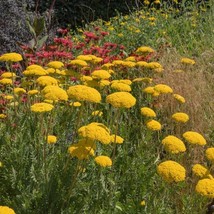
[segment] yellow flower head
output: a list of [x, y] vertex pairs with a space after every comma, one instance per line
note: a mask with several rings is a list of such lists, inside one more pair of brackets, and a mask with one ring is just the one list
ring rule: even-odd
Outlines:
[[147, 63], [147, 66], [145, 67], [152, 69], [158, 69], [162, 68], [162, 65], [160, 63], [156, 62], [151, 62]]
[[76, 59], [86, 61], [93, 61], [93, 59], [92, 55], [79, 55], [79, 57], [78, 55]]
[[206, 148], [205, 155], [206, 157], [209, 161], [214, 162], [214, 147], [212, 147], [207, 149]]
[[0, 57], [0, 61], [5, 61], [8, 62], [6, 61], [14, 62], [18, 62], [23, 60], [22, 56], [20, 54], [12, 52], [13, 53], [8, 53], [4, 54], [1, 56]]
[[97, 111], [93, 111], [92, 114], [92, 116], [97, 116], [101, 117], [103, 114], [103, 112], [98, 110]]
[[54, 106], [50, 104], [46, 103], [42, 103], [44, 102], [40, 103], [37, 103], [32, 105], [31, 107], [31, 111], [38, 113], [48, 112], [52, 110]]
[[47, 139], [47, 143], [50, 144], [55, 144], [57, 141], [57, 137], [53, 135], [48, 135]]
[[121, 137], [117, 135], [113, 134], [112, 136], [111, 134], [111, 143], [122, 144], [124, 141], [125, 140]]
[[130, 68], [135, 67], [136, 63], [135, 62], [127, 61], [123, 61], [122, 64], [125, 68], [126, 67]]
[[167, 85], [163, 84], [159, 84], [154, 86], [154, 90], [156, 90], [158, 92], [164, 94], [171, 93], [174, 91]]
[[27, 95], [34, 95], [39, 93], [39, 91], [35, 89], [31, 90], [30, 89], [27, 93], [29, 94]]
[[45, 69], [38, 65], [34, 64], [29, 66], [28, 66], [24, 72], [22, 73], [26, 76], [35, 76], [33, 75], [38, 76], [43, 76], [48, 74], [48, 73]]
[[186, 64], [191, 64], [191, 65], [195, 64], [195, 61], [191, 59], [187, 58], [182, 58], [181, 61], [181, 63]]
[[72, 60], [70, 61], [70, 65], [74, 65], [81, 66], [82, 67], [87, 66], [87, 62], [86, 62], [83, 60], [77, 59]]
[[8, 116], [4, 114], [0, 114], [0, 119], [3, 119], [7, 117]]
[[128, 79], [122, 79], [118, 80], [115, 80], [111, 81], [111, 84], [116, 83], [122, 83], [130, 86], [132, 83], [132, 81]]
[[134, 56], [129, 56], [131, 57], [128, 57], [124, 60], [126, 61], [130, 61], [135, 62], [136, 61]]
[[107, 156], [98, 156], [95, 158], [95, 162], [102, 167], [105, 167], [112, 166], [112, 160]]
[[186, 150], [185, 144], [178, 138], [172, 135], [170, 135], [166, 137], [162, 140], [162, 144], [164, 145], [164, 149], [168, 152], [174, 154], [180, 153], [181, 152], [185, 152]]
[[193, 174], [200, 178], [212, 178], [212, 176], [207, 168], [203, 166], [200, 164], [195, 164], [192, 168], [192, 170]]
[[99, 141], [104, 144], [109, 144], [111, 140], [110, 133], [109, 129], [104, 125], [101, 123], [97, 123], [93, 122], [95, 123], [91, 123], [78, 129], [78, 133], [80, 137], [86, 138], [90, 140], [95, 140]]
[[5, 85], [12, 85], [12, 79], [6, 78], [4, 78], [0, 80], [0, 84]]
[[98, 83], [100, 88], [102, 88], [106, 86], [109, 86], [110, 85], [110, 81], [108, 80], [100, 80], [102, 81], [98, 81], [100, 82]]
[[150, 86], [148, 88], [147, 86], [144, 90], [143, 88], [143, 92], [147, 93], [148, 94], [154, 94], [155, 92], [154, 87]]
[[176, 113], [172, 115], [172, 119], [178, 122], [185, 123], [189, 120], [189, 116], [185, 113], [179, 112], [177, 113]]
[[24, 88], [23, 88], [14, 88], [14, 94], [21, 95], [27, 92], [26, 91]]
[[161, 130], [161, 125], [158, 121], [154, 120], [151, 120], [146, 123], [147, 128], [153, 131], [157, 131]]
[[3, 78], [15, 78], [16, 76], [16, 74], [12, 72], [5, 72], [0, 76]]
[[7, 100], [11, 100], [15, 98], [11, 95], [6, 95], [3, 97]]
[[173, 97], [178, 101], [181, 103], [185, 103], [185, 98], [182, 96], [178, 94], [173, 94]]
[[111, 84], [111, 88], [115, 90], [129, 92], [131, 91], [131, 87], [128, 85], [124, 83], [119, 82], [115, 82]]
[[70, 86], [68, 90], [67, 89], [67, 93], [69, 97], [69, 98], [78, 100], [79, 101], [87, 101], [91, 102], [100, 103], [101, 99], [101, 94], [95, 89], [87, 86], [81, 85], [76, 85], [74, 86]]
[[94, 156], [94, 151], [91, 147], [83, 146], [82, 144], [76, 143], [78, 144], [74, 144], [68, 148], [68, 151], [72, 157], [76, 157], [80, 160], [87, 159], [89, 158], [89, 155]]
[[136, 53], [140, 54], [143, 53], [153, 53], [154, 51], [151, 47], [143, 46], [141, 47], [139, 47], [136, 51]]
[[58, 85], [58, 83], [57, 79], [54, 78], [49, 76], [43, 76], [39, 77], [36, 81], [39, 85], [45, 87], [43, 86], [54, 85]]
[[202, 135], [196, 132], [190, 131], [188, 131], [184, 133], [183, 136], [185, 139], [185, 140], [191, 144], [193, 144], [202, 145], [202, 146], [206, 144], [206, 141]]
[[47, 66], [51, 68], [58, 69], [59, 69], [65, 65], [61, 62], [59, 61], [52, 61], [48, 63]]
[[130, 93], [126, 92], [116, 92], [111, 94], [106, 97], [106, 102], [111, 104], [113, 106], [117, 108], [130, 108], [136, 104], [136, 100], [135, 97], [133, 97]]
[[136, 66], [140, 67], [144, 67], [147, 68], [148, 67], [148, 63], [145, 61], [138, 61], [136, 64]]
[[141, 206], [145, 206], [146, 204], [145, 200], [142, 200], [140, 203]]
[[111, 77], [111, 76], [108, 71], [104, 70], [96, 70], [92, 72], [91, 75], [92, 78], [95, 79], [101, 80], [102, 79], [107, 79]]
[[79, 107], [81, 106], [81, 103], [79, 102], [72, 102], [71, 101], [70, 106]]
[[96, 142], [93, 140], [91, 140], [87, 138], [83, 138], [79, 140], [78, 143], [79, 146], [90, 147], [94, 150], [96, 150]]
[[139, 110], [141, 110], [141, 114], [146, 117], [156, 117], [156, 113], [150, 108], [146, 107], [144, 107]]
[[158, 165], [157, 170], [158, 174], [167, 182], [169, 183], [178, 182], [185, 180], [186, 175], [186, 171], [185, 168], [178, 163], [174, 161], [168, 160], [169, 161], [165, 161]]
[[15, 214], [14, 210], [12, 209], [7, 206], [0, 206], [0, 214]]
[[67, 91], [65, 91], [61, 88], [57, 86], [53, 86], [49, 85], [50, 86], [46, 86], [42, 91], [42, 93], [45, 99], [56, 101], [57, 101], [61, 100], [66, 101], [68, 100], [68, 96], [66, 92]]
[[209, 198], [214, 198], [214, 179], [210, 179], [206, 178], [205, 179], [199, 180], [197, 184], [195, 189], [197, 193], [198, 193], [203, 196], [205, 196]]

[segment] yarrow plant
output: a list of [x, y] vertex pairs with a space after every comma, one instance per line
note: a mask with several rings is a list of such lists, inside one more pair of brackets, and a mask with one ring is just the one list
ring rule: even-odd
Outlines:
[[[176, 26], [182, 33], [189, 20], [181, 21], [176, 11], [157, 10], [154, 8], [165, 5], [160, 1], [147, 2], [143, 5], [150, 5], [148, 11], [140, 10], [130, 15], [113, 17], [107, 22], [99, 19], [82, 29], [77, 29], [77, 33], [61, 30], [61, 36], [56, 37], [52, 44], [48, 44], [35, 51], [26, 46], [22, 46], [23, 54], [7, 53], [0, 56], [0, 60], [5, 66], [1, 69], [0, 84], [1, 91], [0, 98], [0, 181], [1, 203], [0, 212], [9, 213], [143, 213], [188, 213], [200, 213], [213, 197], [213, 149], [208, 137], [194, 123], [196, 116], [188, 106], [190, 102], [188, 94], [182, 90], [183, 83], [181, 76], [191, 72], [196, 75], [200, 65], [196, 57], [186, 58], [174, 57], [167, 61], [166, 57], [178, 34], [171, 32]], [[176, 74], [181, 83], [172, 85], [169, 80]]]

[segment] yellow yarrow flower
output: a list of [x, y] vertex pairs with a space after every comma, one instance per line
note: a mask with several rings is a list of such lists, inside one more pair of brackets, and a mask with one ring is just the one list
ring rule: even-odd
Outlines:
[[156, 90], [158, 92], [164, 94], [171, 93], [174, 91], [167, 85], [163, 84], [159, 84], [154, 86], [154, 90]]
[[148, 67], [148, 63], [145, 61], [138, 61], [137, 63], [136, 61], [136, 66], [140, 67], [144, 67], [147, 68]]
[[48, 74], [48, 73], [44, 68], [39, 65], [34, 64], [29, 66], [28, 66], [24, 72], [23, 70], [23, 74], [26, 76], [43, 76]]
[[111, 143], [122, 144], [124, 141], [125, 140], [121, 137], [117, 135], [113, 134], [112, 136], [111, 134]]
[[57, 101], [61, 100], [66, 101], [68, 100], [68, 96], [66, 92], [66, 91], [61, 88], [57, 86], [53, 86], [49, 85], [50, 86], [46, 86], [42, 91], [42, 95], [43, 95], [45, 99], [56, 101]]
[[81, 105], [81, 103], [79, 102], [72, 102], [68, 105], [76, 107], [80, 107]]
[[107, 167], [112, 166], [112, 160], [107, 156], [98, 156], [94, 159], [96, 163], [102, 167]]
[[200, 164], [195, 164], [192, 168], [192, 170], [193, 174], [200, 178], [208, 178], [212, 179], [213, 178], [211, 174], [210, 173], [210, 172], [207, 168]]
[[131, 85], [132, 83], [132, 81], [128, 79], [121, 79], [119, 80], [115, 80], [111, 81], [111, 84], [116, 83], [122, 83], [127, 85]]
[[145, 88], [144, 87], [143, 92], [144, 92], [148, 94], [154, 94], [155, 92], [154, 87], [150, 86], [149, 86]]
[[102, 88], [106, 86], [109, 86], [111, 84], [109, 80], [102, 80], [98, 82], [100, 88]]
[[162, 140], [162, 144], [164, 145], [164, 149], [168, 152], [173, 154], [177, 154], [181, 152], [185, 152], [186, 150], [185, 144], [178, 138], [172, 135], [170, 135], [166, 137]]
[[111, 88], [115, 90], [120, 91], [130, 92], [131, 91], [131, 87], [128, 85], [124, 83], [120, 82], [115, 82], [111, 84]]
[[56, 85], [54, 86], [58, 85], [58, 83], [57, 79], [54, 78], [49, 76], [42, 76], [40, 77], [36, 80], [36, 81], [39, 85], [45, 87], [43, 86]]
[[88, 60], [89, 62], [94, 60], [93, 59], [92, 55], [79, 55], [79, 57], [78, 55], [76, 59], [86, 61], [87, 62]]
[[214, 198], [214, 179], [210, 179], [206, 178], [205, 179], [199, 180], [197, 184], [195, 189], [197, 193], [198, 193], [203, 196], [210, 198]]
[[12, 52], [13, 53], [7, 53], [0, 56], [0, 61], [4, 61], [9, 62], [7, 61], [12, 62], [18, 62], [23, 60], [22, 56], [20, 54]]
[[15, 98], [11, 95], [6, 95], [3, 97], [7, 100], [11, 100]]
[[47, 103], [43, 103], [43, 102], [41, 103], [36, 103], [31, 106], [31, 111], [38, 113], [48, 112], [52, 110], [54, 107], [53, 105]]
[[125, 68], [126, 67], [130, 68], [135, 67], [136, 63], [131, 61], [123, 61], [122, 64]]
[[136, 103], [136, 98], [131, 95], [130, 93], [126, 92], [116, 92], [111, 94], [106, 97], [106, 102], [117, 108], [129, 108], [133, 107]]
[[12, 72], [5, 72], [0, 76], [3, 78], [15, 78], [16, 76], [16, 74]]
[[21, 95], [27, 92], [26, 91], [24, 88], [23, 88], [14, 88], [14, 94]]
[[154, 51], [151, 47], [143, 46], [141, 47], [139, 47], [136, 51], [136, 53], [153, 53]]
[[47, 139], [47, 143], [50, 144], [55, 144], [57, 141], [57, 137], [53, 135], [48, 135]]
[[69, 97], [69, 98], [74, 99], [81, 101], [87, 101], [91, 102], [100, 103], [101, 99], [101, 94], [95, 89], [87, 86], [81, 85], [76, 85], [74, 86], [70, 86], [68, 90], [67, 89], [67, 93]]
[[78, 129], [78, 133], [80, 137], [86, 138], [90, 140], [95, 140], [99, 141], [104, 144], [109, 144], [111, 140], [110, 133], [109, 129], [104, 125], [102, 123], [98, 123], [92, 122], [94, 123], [91, 123]]
[[169, 161], [165, 161], [158, 165], [157, 170], [158, 173], [163, 179], [164, 180], [169, 183], [178, 182], [185, 180], [186, 175], [186, 171], [185, 168], [178, 163], [174, 161], [168, 160]]
[[172, 119], [173, 119], [178, 122], [185, 123], [189, 120], [189, 116], [185, 113], [180, 112], [176, 113], [172, 115]]
[[0, 119], [3, 119], [7, 117], [5, 114], [0, 114]]
[[108, 71], [104, 70], [96, 70], [91, 73], [91, 77], [94, 79], [100, 79], [98, 80], [103, 79], [107, 79], [111, 77], [111, 76]]
[[30, 90], [26, 93], [29, 95], [34, 95], [39, 93], [39, 91], [35, 89], [31, 90]]
[[13, 81], [12, 83], [12, 79], [6, 78], [4, 78], [0, 80], [0, 84], [5, 85], [12, 85]]
[[73, 59], [75, 60], [71, 60], [69, 64], [72, 65], [82, 66], [81, 67], [87, 66], [87, 62], [86, 62], [83, 60], [77, 59]]
[[13, 209], [8, 207], [9, 206], [0, 206], [0, 214], [15, 214], [14, 210]]
[[189, 58], [182, 58], [181, 61], [181, 63], [185, 64], [189, 64], [194, 65], [195, 63], [195, 61]]
[[156, 117], [156, 113], [150, 108], [146, 107], [144, 107], [140, 109], [142, 115], [146, 117]]
[[205, 155], [206, 157], [209, 161], [214, 162], [214, 147], [212, 147], [207, 149], [206, 148]]
[[193, 144], [202, 145], [202, 146], [206, 144], [206, 141], [202, 135], [196, 132], [190, 131], [188, 131], [184, 133], [183, 136], [185, 139], [185, 140], [191, 144]]
[[146, 204], [145, 200], [142, 200], [140, 203], [141, 206], [145, 206]]
[[91, 147], [87, 147], [82, 145], [78, 143], [76, 144], [74, 144], [68, 148], [68, 151], [72, 157], [76, 157], [80, 160], [88, 159], [90, 155], [93, 156], [94, 156], [94, 151]]
[[48, 63], [47, 66], [51, 68], [58, 69], [62, 68], [64, 65], [62, 62], [58, 61], [52, 61]]
[[136, 61], [134, 56], [130, 56], [126, 58], [125, 61], [130, 61], [135, 62]]
[[173, 97], [178, 101], [181, 103], [185, 103], [185, 98], [182, 96], [178, 94], [173, 94]]
[[154, 120], [151, 120], [147, 122], [146, 125], [147, 128], [153, 131], [157, 131], [161, 130], [161, 125], [158, 121]]
[[[148, 62], [146, 67], [151, 69], [163, 69], [161, 64], [157, 62], [149, 62], [149, 64]], [[160, 70], [161, 71], [163, 70]], [[157, 71], [158, 71], [158, 70], [157, 70]]]
[[103, 114], [103, 112], [98, 110], [97, 111], [93, 111], [92, 114], [92, 116], [97, 116], [101, 117]]

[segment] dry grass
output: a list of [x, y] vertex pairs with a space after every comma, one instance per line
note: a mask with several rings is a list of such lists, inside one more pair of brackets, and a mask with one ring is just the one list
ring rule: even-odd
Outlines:
[[[214, 51], [208, 51], [200, 56], [199, 58], [195, 58], [196, 64], [194, 65], [189, 65], [185, 66], [180, 63], [180, 59], [183, 57], [189, 57], [187, 56], [180, 56], [176, 51], [172, 49], [168, 49], [164, 54], [160, 62], [164, 67], [165, 69], [162, 77], [157, 79], [156, 82], [161, 83], [167, 84], [174, 89], [174, 93], [179, 94], [185, 97], [186, 103], [179, 108], [175, 100], [171, 99], [165, 99], [162, 106], [162, 109], [166, 115], [170, 115], [174, 113], [179, 110], [185, 112], [190, 116], [190, 120], [186, 129], [197, 131], [206, 136], [207, 140], [209, 140], [209, 136], [214, 126], [214, 98], [214, 73], [212, 73], [214, 70]], [[179, 73], [174, 71], [178, 69], [181, 69], [185, 71]]]

